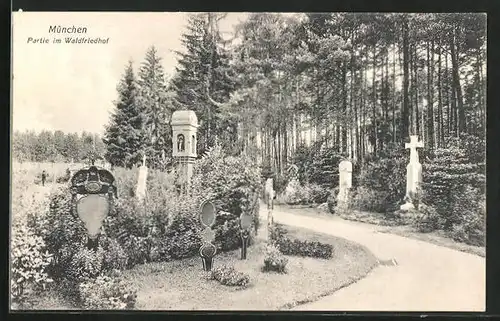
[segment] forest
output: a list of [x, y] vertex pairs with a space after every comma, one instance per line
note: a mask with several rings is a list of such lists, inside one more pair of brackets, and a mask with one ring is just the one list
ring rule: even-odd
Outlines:
[[[445, 147], [450, 139], [467, 140], [471, 137], [485, 145], [486, 95], [486, 14], [431, 13], [421, 14], [399, 13], [362, 13], [300, 14], [292, 15], [253, 13], [236, 27], [232, 35], [223, 36], [218, 27], [225, 13], [201, 13], [191, 15], [187, 23], [187, 31], [182, 35], [183, 51], [177, 52], [178, 62], [174, 75], [165, 75], [158, 50], [152, 45], [139, 67], [129, 62], [117, 87], [118, 95], [115, 109], [102, 140], [106, 147], [103, 155], [113, 165], [130, 167], [138, 162], [146, 152], [151, 167], [161, 167], [170, 162], [171, 148], [169, 118], [175, 110], [190, 109], [196, 112], [201, 125], [198, 132], [198, 150], [200, 154], [217, 144], [232, 154], [245, 154], [269, 165], [281, 173], [293, 162], [299, 148], [306, 146], [316, 149], [326, 148], [360, 163], [390, 153], [393, 149], [402, 150], [410, 135], [418, 135], [425, 145], [424, 153]], [[45, 158], [48, 152], [40, 149], [40, 153], [29, 158], [36, 159]], [[32, 138], [17, 132], [16, 137]], [[14, 148], [14, 156], [19, 158], [18, 148]]]

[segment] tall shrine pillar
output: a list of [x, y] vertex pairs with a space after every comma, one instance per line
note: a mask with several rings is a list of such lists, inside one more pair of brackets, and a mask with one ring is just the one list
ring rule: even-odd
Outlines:
[[173, 113], [171, 122], [172, 130], [173, 154], [175, 165], [179, 175], [179, 182], [184, 192], [188, 192], [191, 179], [193, 172], [193, 165], [197, 155], [197, 135], [198, 121], [195, 112], [190, 110], [180, 110]]

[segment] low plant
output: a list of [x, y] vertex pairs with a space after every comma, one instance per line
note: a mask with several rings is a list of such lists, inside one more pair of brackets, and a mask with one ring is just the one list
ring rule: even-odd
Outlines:
[[135, 307], [137, 296], [137, 292], [126, 285], [119, 277], [113, 276], [101, 275], [94, 279], [83, 282], [79, 284], [79, 295], [80, 303], [84, 309], [95, 310], [100, 310], [123, 309], [129, 310]]
[[230, 266], [223, 266], [213, 269], [210, 273], [210, 279], [216, 280], [221, 284], [227, 286], [232, 286], [245, 287], [250, 283], [250, 278], [247, 274], [237, 271], [234, 267]]
[[263, 272], [268, 272], [272, 271], [280, 273], [286, 273], [286, 267], [289, 260], [281, 253], [277, 244], [272, 243], [272, 244], [267, 245], [263, 268], [262, 269]]

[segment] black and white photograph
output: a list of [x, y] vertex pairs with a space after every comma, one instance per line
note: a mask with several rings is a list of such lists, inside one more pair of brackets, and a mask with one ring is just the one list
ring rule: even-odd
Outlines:
[[267, 311], [484, 312], [486, 308], [486, 193], [487, 13], [321, 12], [32, 12], [19, 10], [12, 13], [10, 252], [9, 290], [11, 311], [97, 310], [138, 311]]

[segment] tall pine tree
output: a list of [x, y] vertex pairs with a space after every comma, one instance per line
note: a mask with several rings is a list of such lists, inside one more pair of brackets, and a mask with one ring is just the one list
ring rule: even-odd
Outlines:
[[106, 129], [105, 135], [103, 140], [106, 146], [105, 159], [114, 166], [120, 166], [130, 168], [141, 160], [142, 152], [142, 145], [144, 140], [142, 131], [143, 127], [143, 117], [140, 112], [137, 102], [137, 93], [138, 95], [137, 85], [133, 69], [133, 63], [130, 61], [125, 70], [124, 76], [117, 87], [118, 95], [118, 99], [115, 103], [116, 108]]
[[234, 88], [234, 82], [230, 79], [229, 53], [225, 48], [226, 43], [222, 38], [218, 29], [218, 21], [225, 16], [213, 13], [204, 13], [190, 16], [186, 32], [182, 37], [182, 42], [185, 48], [185, 52], [176, 52], [180, 57], [176, 70], [176, 74], [171, 83], [172, 88], [175, 94], [172, 100], [176, 109], [187, 109], [195, 111], [200, 121], [200, 126], [198, 130], [198, 150], [200, 154], [218, 142], [224, 145], [230, 141], [233, 145], [236, 138], [236, 124], [223, 113], [221, 109], [228, 100], [230, 94]]
[[153, 45], [147, 52], [138, 74], [139, 91], [140, 95], [139, 100], [139, 104], [141, 111], [144, 115], [144, 121], [142, 129], [144, 133], [143, 150], [147, 157], [149, 166], [157, 168], [164, 163], [166, 156], [171, 155], [171, 134], [169, 129], [169, 125], [172, 112], [167, 95], [167, 90], [165, 82], [165, 76], [163, 68], [161, 64], [161, 59], [158, 55], [156, 48]]

